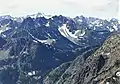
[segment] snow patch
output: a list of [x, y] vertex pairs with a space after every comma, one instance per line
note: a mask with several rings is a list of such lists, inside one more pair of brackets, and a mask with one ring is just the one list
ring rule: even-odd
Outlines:
[[115, 30], [116, 32], [118, 29], [116, 25], [115, 24], [113, 27]]
[[35, 75], [36, 74], [35, 71], [31, 71], [33, 72], [28, 72], [28, 75], [31, 76]]
[[1, 35], [5, 38], [8, 37], [4, 34]]
[[80, 30], [75, 31], [75, 33], [73, 35], [72, 32], [70, 32], [68, 28], [67, 29], [66, 24], [63, 24], [63, 26], [58, 28], [58, 29], [62, 36], [63, 35], [65, 37], [69, 37], [76, 38], [76, 39], [80, 36], [84, 36], [85, 34], [85, 32], [81, 33], [83, 34], [79, 33], [82, 31]]
[[120, 72], [118, 72], [117, 71], [116, 76], [119, 76], [120, 78]]
[[113, 77], [114, 80], [117, 80], [115, 79], [117, 78]]
[[106, 82], [106, 84], [111, 84], [108, 82]]
[[26, 51], [25, 51], [22, 53], [27, 55], [30, 54]]
[[48, 27], [50, 26], [49, 21], [48, 24], [47, 22], [45, 26]]
[[105, 55], [110, 55], [110, 53], [105, 53]]
[[56, 42], [56, 40], [54, 39], [49, 39], [49, 38], [45, 40], [41, 40], [35, 37], [31, 34], [28, 32], [30, 36], [34, 39], [33, 42], [38, 43], [38, 42], [50, 45]]
[[73, 33], [68, 30], [70, 29], [68, 29], [66, 24], [63, 24], [62, 26], [58, 28], [59, 31], [62, 36], [63, 36], [72, 42], [78, 45], [78, 42], [82, 37], [83, 39], [83, 35], [84, 36], [86, 32], [81, 30], [76, 30], [74, 34]]
[[110, 29], [109, 27], [109, 31], [112, 32], [115, 30], [111, 28]]
[[38, 43], [36, 40], [33, 40], [33, 42]]
[[0, 35], [3, 31], [4, 32], [11, 29], [12, 28], [8, 27], [2, 26], [0, 29]]
[[54, 39], [41, 40], [38, 39], [39, 42], [50, 45], [55, 42], [57, 41]]

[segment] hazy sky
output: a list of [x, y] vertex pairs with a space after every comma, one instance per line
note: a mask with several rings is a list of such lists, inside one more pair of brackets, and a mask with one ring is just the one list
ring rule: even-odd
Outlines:
[[118, 0], [0, 0], [0, 15], [9, 15], [9, 14], [13, 16], [21, 16], [29, 14], [31, 14], [39, 12], [47, 14], [53, 14], [51, 15], [60, 14], [73, 17], [79, 15], [91, 16], [106, 17], [114, 17], [118, 15]]

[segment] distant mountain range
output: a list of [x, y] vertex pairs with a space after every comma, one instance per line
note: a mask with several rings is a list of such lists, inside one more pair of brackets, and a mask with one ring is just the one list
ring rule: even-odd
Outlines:
[[[60, 70], [59, 76], [60, 78], [64, 71], [65, 72], [68, 67], [70, 67], [74, 60], [80, 57], [84, 57], [87, 58], [92, 54], [101, 46], [108, 36], [112, 33], [120, 30], [120, 25], [117, 19], [113, 18], [110, 21], [97, 18], [91, 17], [78, 16], [74, 18], [66, 17], [61, 15], [57, 16], [52, 16], [39, 13], [37, 14], [30, 15], [23, 17], [13, 17], [8, 15], [6, 16], [0, 16], [0, 84], [53, 84], [76, 84], [78, 83], [61, 83], [57, 83], [58, 79], [52, 77], [51, 82], [46, 82], [50, 79], [46, 78], [50, 71], [50, 74], [56, 72], [57, 69]], [[94, 84], [92, 83], [82, 83], [85, 84]], [[56, 69], [59, 65], [60, 67]], [[83, 84], [79, 82], [78, 84]], [[65, 67], [61, 69], [61, 67]]]

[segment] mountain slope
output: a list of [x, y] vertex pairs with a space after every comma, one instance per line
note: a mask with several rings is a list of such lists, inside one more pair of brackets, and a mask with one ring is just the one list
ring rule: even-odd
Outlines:
[[107, 38], [107, 39], [99, 49], [93, 54], [86, 59], [84, 57], [80, 57], [80, 56], [75, 59], [70, 66], [59, 78], [59, 80], [57, 80], [53, 83], [52, 82], [51, 78], [48, 75], [44, 81], [44, 84], [116, 84], [120, 84], [120, 54], [119, 55], [120, 49], [120, 33], [115, 33], [113, 34]]

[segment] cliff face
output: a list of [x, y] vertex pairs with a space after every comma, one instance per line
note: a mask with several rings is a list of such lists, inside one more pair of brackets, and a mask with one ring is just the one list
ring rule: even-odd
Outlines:
[[[113, 34], [107, 38], [107, 39], [99, 49], [95, 51], [92, 55], [87, 58], [84, 58], [87, 56], [84, 56], [85, 54], [84, 52], [83, 56], [78, 56], [70, 65], [62, 74], [58, 76], [60, 78], [55, 80], [54, 79], [54, 83], [53, 83], [53, 79], [52, 81], [50, 76], [51, 74], [50, 72], [48, 76], [44, 79], [44, 84], [114, 84], [120, 84], [120, 35], [118, 32], [117, 34]], [[52, 72], [53, 74], [51, 75], [53, 75], [59, 72]], [[61, 69], [57, 70], [60, 71], [60, 70]], [[55, 71], [54, 69], [53, 71]]]

